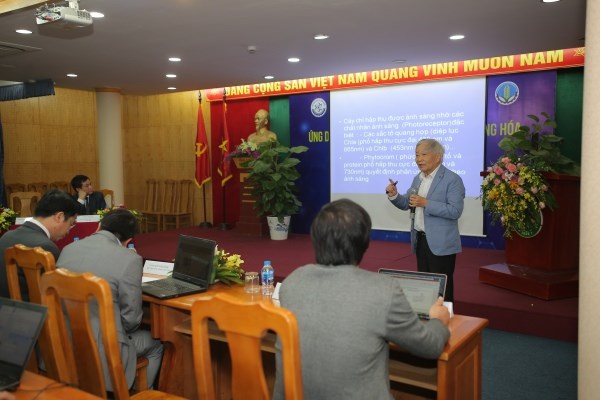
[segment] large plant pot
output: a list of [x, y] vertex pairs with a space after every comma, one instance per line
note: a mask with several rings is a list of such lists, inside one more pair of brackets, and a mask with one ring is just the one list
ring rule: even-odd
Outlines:
[[270, 236], [272, 240], [286, 240], [288, 237], [290, 222], [291, 217], [289, 216], [284, 217], [283, 223], [279, 222], [278, 218], [271, 216], [267, 216], [268, 226], [269, 226]]

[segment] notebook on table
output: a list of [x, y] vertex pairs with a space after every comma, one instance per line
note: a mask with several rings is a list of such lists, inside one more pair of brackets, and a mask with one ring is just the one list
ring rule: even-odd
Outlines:
[[0, 391], [15, 389], [19, 384], [31, 356], [47, 315], [47, 308], [41, 305], [13, 300], [0, 297]]
[[412, 308], [421, 319], [429, 319], [429, 309], [437, 300], [439, 296], [444, 297], [445, 293], [447, 275], [443, 274], [400, 270], [382, 268], [377, 271], [381, 274], [389, 275], [399, 280], [404, 293], [408, 301]]
[[164, 299], [172, 298], [207, 291], [213, 267], [213, 261], [216, 245], [216, 241], [185, 235], [180, 235], [176, 256], [171, 277], [146, 282], [142, 284], [142, 289], [143, 293], [159, 298]]

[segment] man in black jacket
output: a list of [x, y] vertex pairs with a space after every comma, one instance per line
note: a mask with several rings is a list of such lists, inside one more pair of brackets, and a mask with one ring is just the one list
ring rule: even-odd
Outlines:
[[90, 178], [84, 175], [76, 175], [71, 181], [71, 185], [77, 194], [73, 196], [80, 206], [79, 215], [96, 215], [98, 210], [106, 209], [106, 203], [102, 192], [94, 192]]

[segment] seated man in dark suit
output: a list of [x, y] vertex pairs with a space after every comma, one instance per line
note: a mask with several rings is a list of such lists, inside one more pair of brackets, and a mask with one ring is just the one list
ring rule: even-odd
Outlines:
[[[303, 387], [305, 399], [345, 399], [391, 399], [388, 369], [389, 347], [388, 342], [394, 342], [407, 351], [420, 357], [435, 359], [441, 354], [450, 335], [448, 328], [449, 312], [443, 305], [442, 297], [430, 308], [430, 321], [423, 323], [412, 309], [398, 281], [394, 278], [361, 269], [359, 265], [370, 243], [371, 219], [361, 206], [345, 198], [324, 205], [311, 224], [311, 237], [317, 263], [297, 268], [282, 283], [279, 297], [281, 305], [296, 314], [299, 328]], [[283, 399], [281, 361], [281, 355], [277, 345], [276, 362], [275, 400]]]
[[77, 194], [73, 196], [80, 206], [78, 214], [83, 215], [96, 215], [98, 210], [106, 209], [106, 203], [102, 192], [94, 192], [90, 178], [84, 175], [76, 175], [71, 181], [71, 185]]
[[[0, 297], [9, 297], [4, 250], [16, 244], [23, 244], [29, 247], [39, 246], [53, 254], [55, 260], [59, 258], [60, 251], [55, 242], [66, 236], [75, 223], [79, 209], [78, 203], [66, 192], [56, 189], [51, 189], [42, 196], [36, 207], [33, 218], [16, 229], [6, 232], [0, 239]], [[29, 298], [25, 278], [21, 276], [20, 282], [23, 299], [28, 302]]]

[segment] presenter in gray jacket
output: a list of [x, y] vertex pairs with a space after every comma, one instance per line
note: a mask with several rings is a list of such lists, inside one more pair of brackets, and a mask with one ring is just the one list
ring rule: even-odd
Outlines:
[[[298, 268], [285, 279], [281, 287], [279, 298], [282, 306], [291, 310], [297, 316], [301, 345], [301, 357], [304, 398], [314, 400], [391, 399], [388, 369], [389, 341], [418, 356], [433, 359], [439, 357], [450, 335], [448, 330], [449, 312], [442, 304], [441, 298], [430, 309], [431, 320], [423, 324], [411, 308], [396, 278], [360, 269], [359, 265], [370, 241], [371, 221], [366, 211], [359, 205], [347, 199], [341, 199], [325, 205], [317, 215], [311, 226], [311, 237], [317, 263]], [[283, 399], [281, 356], [278, 350], [276, 356], [277, 368], [274, 399]]]
[[464, 207], [465, 188], [462, 179], [455, 173], [443, 166], [444, 147], [434, 139], [422, 139], [416, 144], [415, 160], [420, 172], [413, 180], [411, 185], [404, 195], [399, 194], [395, 183], [391, 178], [386, 190], [387, 197], [395, 207], [404, 210], [411, 209], [411, 237], [412, 251], [416, 254], [418, 271], [441, 273], [447, 275], [446, 301], [454, 302], [454, 288], [453, 277], [455, 266], [456, 254], [462, 251], [458, 223]]

